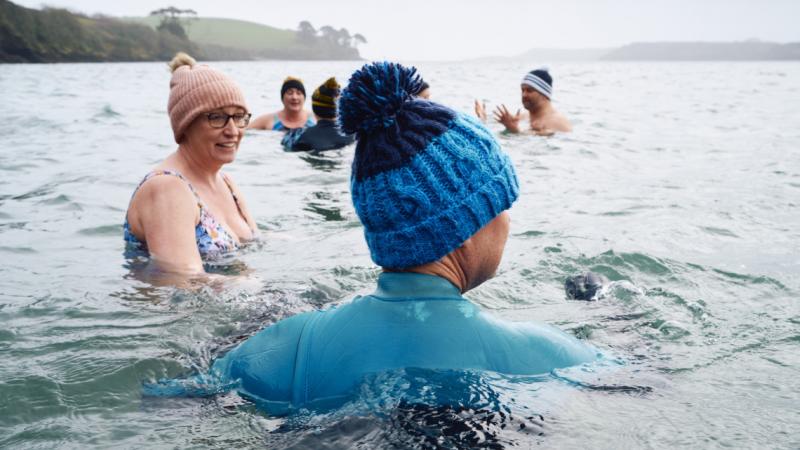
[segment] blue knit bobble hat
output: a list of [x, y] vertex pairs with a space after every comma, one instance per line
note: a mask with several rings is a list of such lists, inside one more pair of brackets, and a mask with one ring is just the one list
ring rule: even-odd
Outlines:
[[415, 68], [408, 68], [396, 63], [381, 62], [366, 65], [352, 75], [339, 100], [339, 124], [344, 133], [356, 133], [357, 142], [351, 177], [351, 195], [357, 213], [364, 227], [366, 240], [373, 260], [382, 267], [400, 269], [436, 261], [457, 248], [515, 201], [519, 192], [518, 181], [511, 161], [488, 130], [474, 118], [460, 114], [444, 106], [414, 97], [422, 81]]

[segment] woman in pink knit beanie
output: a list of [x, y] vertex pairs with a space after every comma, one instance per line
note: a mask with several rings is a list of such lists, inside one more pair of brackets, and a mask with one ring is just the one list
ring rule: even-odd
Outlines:
[[242, 137], [251, 117], [242, 92], [233, 80], [222, 73], [205, 65], [200, 65], [188, 55], [179, 52], [169, 64], [172, 71], [168, 109], [171, 125], [178, 148], [143, 179], [133, 194], [127, 213], [124, 228], [125, 238], [129, 246], [148, 252], [159, 270], [172, 274], [191, 275], [204, 273], [203, 261], [237, 249], [242, 242], [253, 239], [256, 234], [256, 225], [238, 188], [228, 176], [221, 172], [222, 166], [234, 161]]

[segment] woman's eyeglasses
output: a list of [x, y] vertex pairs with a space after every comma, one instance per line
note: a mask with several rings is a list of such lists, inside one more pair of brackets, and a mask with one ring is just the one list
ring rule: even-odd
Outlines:
[[214, 112], [212, 113], [207, 113], [206, 115], [209, 125], [213, 128], [223, 128], [227, 126], [229, 120], [232, 119], [235, 126], [239, 128], [245, 128], [249, 123], [252, 114], [248, 113], [238, 113], [231, 115]]

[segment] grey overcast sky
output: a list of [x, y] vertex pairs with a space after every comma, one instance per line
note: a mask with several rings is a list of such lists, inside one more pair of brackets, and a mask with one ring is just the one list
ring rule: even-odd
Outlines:
[[45, 4], [91, 15], [97, 13], [115, 16], [145, 16], [152, 10], [168, 6], [194, 9], [202, 17], [223, 17], [252, 21], [280, 28], [295, 29], [300, 21], [308, 20], [317, 28], [328, 25], [364, 35], [369, 43], [360, 48], [362, 56], [369, 59], [433, 60], [464, 59], [483, 56], [512, 56], [533, 48], [591, 48], [619, 46], [636, 41], [739, 41], [754, 38], [766, 41], [785, 42], [800, 42], [800, 0], [462, 0], [407, 0], [403, 1], [363, 0], [294, 0], [290, 1], [246, 0], [156, 0], [129, 1], [83, 0], [11, 0], [24, 6], [38, 8]]

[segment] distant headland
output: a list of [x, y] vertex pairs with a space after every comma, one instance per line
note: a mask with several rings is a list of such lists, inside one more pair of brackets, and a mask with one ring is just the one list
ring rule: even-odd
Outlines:
[[753, 39], [740, 42], [638, 42], [615, 48], [556, 49], [546, 48], [535, 48], [511, 57], [493, 57], [479, 58], [475, 61], [534, 61], [541, 62], [564, 61], [737, 61], [800, 60], [800, 43], [780, 43], [766, 42]]
[[751, 61], [776, 60], [800, 60], [800, 43], [788, 43], [784, 44], [760, 41], [754, 39], [740, 42], [668, 42], [634, 43], [612, 50], [601, 57], [602, 60], [632, 61]]
[[22, 7], [7, 0], [0, 0], [0, 63], [167, 61], [178, 51], [183, 51], [205, 60], [251, 60], [274, 59], [315, 60], [361, 60], [357, 46], [367, 42], [365, 37], [358, 33], [352, 34], [345, 28], [337, 29], [326, 25], [317, 29], [308, 21], [301, 22], [296, 30], [286, 30], [246, 21], [198, 17], [194, 11], [168, 7], [153, 11], [148, 17], [134, 18], [118, 18], [77, 14], [64, 9], [46, 7], [41, 10]]

